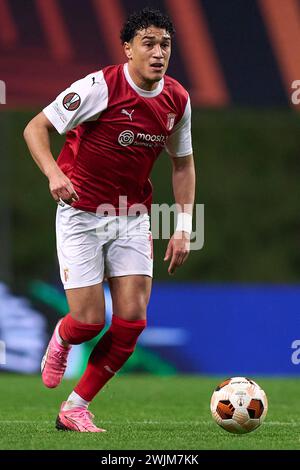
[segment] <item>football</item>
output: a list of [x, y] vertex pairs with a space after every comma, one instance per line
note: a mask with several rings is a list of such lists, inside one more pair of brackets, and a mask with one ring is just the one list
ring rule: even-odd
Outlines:
[[248, 433], [258, 428], [262, 423], [266, 416], [268, 408], [268, 401], [265, 393], [259, 385], [251, 379], [243, 377], [234, 377], [226, 380], [216, 387], [212, 395], [210, 404], [212, 416], [216, 423], [228, 432], [239, 434]]

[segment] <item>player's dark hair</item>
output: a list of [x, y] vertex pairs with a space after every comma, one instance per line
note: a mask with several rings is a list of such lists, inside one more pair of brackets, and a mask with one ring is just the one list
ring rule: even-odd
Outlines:
[[120, 36], [122, 43], [129, 42], [134, 38], [138, 31], [145, 29], [152, 25], [158, 28], [164, 29], [172, 36], [174, 35], [175, 31], [173, 24], [169, 17], [158, 10], [147, 7], [140, 11], [130, 14], [123, 26], [121, 31]]

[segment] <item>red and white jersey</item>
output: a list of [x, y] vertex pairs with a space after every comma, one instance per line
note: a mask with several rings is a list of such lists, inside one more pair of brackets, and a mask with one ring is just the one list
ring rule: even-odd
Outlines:
[[57, 162], [62, 171], [69, 177], [80, 199], [71, 205], [75, 208], [96, 213], [98, 206], [104, 204], [113, 206], [118, 214], [119, 198], [126, 195], [128, 207], [137, 204], [143, 204], [150, 210], [152, 198], [152, 187], [149, 177], [154, 162], [164, 148], [174, 157], [186, 156], [192, 153], [191, 134], [191, 110], [188, 92], [173, 78], [165, 76], [154, 91], [146, 91], [136, 86], [129, 75], [128, 64], [121, 64], [107, 67], [100, 71], [93, 73], [74, 83], [42, 111], [61, 135], [66, 133], [66, 140]]

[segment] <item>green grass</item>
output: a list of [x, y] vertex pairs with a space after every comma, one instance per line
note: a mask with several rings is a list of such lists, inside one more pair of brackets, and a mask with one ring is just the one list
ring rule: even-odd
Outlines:
[[218, 427], [211, 419], [209, 405], [212, 390], [220, 379], [186, 376], [162, 377], [138, 375], [117, 377], [100, 393], [91, 406], [91, 411], [96, 415], [95, 423], [107, 429], [107, 433], [94, 434], [57, 432], [54, 427], [54, 423], [59, 405], [68, 396], [75, 382], [65, 380], [58, 389], [50, 390], [43, 388], [40, 377], [0, 374], [1, 409], [0, 414], [0, 449], [101, 449], [120, 450], [129, 449], [160, 450], [171, 449], [178, 450], [189, 449], [300, 449], [300, 440], [298, 431], [300, 424], [299, 386], [300, 381], [296, 379], [277, 379], [255, 378], [266, 392], [269, 400], [269, 410], [265, 423], [257, 430], [249, 434], [240, 436], [230, 434]]

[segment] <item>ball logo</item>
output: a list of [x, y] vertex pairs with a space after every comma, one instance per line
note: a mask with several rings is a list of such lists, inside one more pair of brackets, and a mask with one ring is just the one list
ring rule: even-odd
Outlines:
[[118, 143], [123, 146], [128, 146], [132, 144], [134, 140], [135, 137], [133, 132], [129, 130], [122, 131], [118, 138]]
[[81, 101], [81, 100], [80, 96], [76, 93], [73, 92], [66, 95], [63, 100], [63, 105], [65, 109], [69, 111], [73, 111], [79, 108]]

